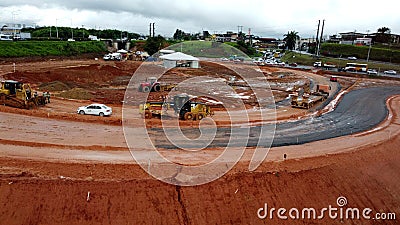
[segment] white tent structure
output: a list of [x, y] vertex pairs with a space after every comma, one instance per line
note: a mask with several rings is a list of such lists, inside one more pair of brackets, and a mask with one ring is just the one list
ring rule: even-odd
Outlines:
[[162, 59], [163, 59], [163, 64], [165, 68], [183, 67], [198, 68], [199, 68], [199, 59], [190, 55], [185, 54], [180, 52], [176, 52], [174, 53], [169, 54], [165, 55], [159, 57]]

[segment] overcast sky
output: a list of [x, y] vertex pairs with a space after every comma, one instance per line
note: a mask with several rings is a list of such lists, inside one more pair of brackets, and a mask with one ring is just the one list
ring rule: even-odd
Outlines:
[[116, 1], [104, 0], [43, 0], [39, 1], [29, 0], [0, 0], [0, 23], [12, 23], [13, 19], [16, 23], [35, 24], [41, 26], [67, 26], [103, 29], [120, 29], [148, 35], [149, 23], [155, 22], [156, 34], [171, 37], [177, 28], [188, 32], [195, 33], [207, 29], [210, 33], [232, 31], [237, 32], [239, 26], [243, 26], [242, 30], [247, 33], [250, 27], [252, 33], [259, 36], [280, 38], [291, 29], [297, 31], [301, 37], [312, 37], [316, 35], [318, 20], [325, 19], [325, 34], [333, 34], [352, 31], [363, 32], [375, 32], [379, 27], [388, 26], [393, 33], [400, 34], [400, 15], [397, 1], [391, 0], [370, 1], [348, 0], [290, 0], [284, 1], [250, 0], [246, 1], [226, 0], [123, 0]]

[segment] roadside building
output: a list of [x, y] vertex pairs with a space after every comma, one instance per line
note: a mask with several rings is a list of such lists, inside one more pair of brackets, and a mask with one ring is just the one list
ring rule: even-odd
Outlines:
[[367, 46], [371, 45], [372, 41], [372, 38], [358, 38], [354, 41], [354, 45], [363, 46], [363, 45], [367, 45]]
[[26, 24], [12, 24], [8, 23], [6, 24], [2, 24], [0, 32], [1, 35], [10, 36], [12, 37], [12, 39], [21, 40], [30, 39], [32, 34], [28, 33], [21, 32], [23, 28], [27, 27], [24, 25]]
[[254, 37], [253, 44], [254, 46], [258, 46], [258, 48], [262, 49], [273, 48], [277, 48], [278, 46], [278, 44], [277, 39], [273, 38], [258, 37]]

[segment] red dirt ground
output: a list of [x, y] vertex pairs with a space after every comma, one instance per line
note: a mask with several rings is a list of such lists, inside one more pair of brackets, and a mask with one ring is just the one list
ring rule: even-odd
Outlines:
[[[394, 212], [398, 218], [400, 214], [400, 156], [399, 152], [400, 138], [398, 134], [400, 101], [397, 99], [392, 107], [394, 111], [392, 126], [395, 134], [387, 136], [386, 130], [376, 132], [378, 137], [375, 143], [372, 135], [364, 137], [370, 141], [366, 144], [360, 144], [355, 147], [346, 147], [355, 137], [345, 137], [327, 141], [333, 152], [327, 153], [321, 148], [323, 141], [303, 145], [272, 149], [277, 157], [288, 150], [290, 159], [274, 158], [267, 160], [254, 172], [248, 172], [248, 161], [241, 162], [230, 172], [216, 181], [204, 185], [192, 187], [183, 187], [165, 184], [151, 177], [132, 161], [128, 163], [115, 161], [101, 162], [71, 160], [66, 160], [67, 156], [56, 161], [46, 159], [14, 157], [10, 155], [0, 157], [0, 224], [148, 224], [332, 224], [395, 225], [400, 220], [356, 220], [342, 219], [332, 220], [326, 215], [324, 220], [279, 220], [275, 214], [273, 219], [260, 220], [257, 216], [257, 210], [267, 202], [269, 208], [298, 208], [313, 207], [318, 210], [330, 205], [337, 207], [336, 199], [342, 195], [348, 199], [347, 207], [370, 208], [375, 212]], [[114, 90], [96, 95], [99, 90], [113, 82], [119, 82], [116, 78], [129, 76], [138, 66], [138, 62], [96, 62], [85, 60], [59, 61], [52, 61], [20, 63], [17, 74], [4, 74], [7, 79], [15, 79], [27, 81], [37, 85], [42, 82], [60, 81], [72, 87], [84, 87], [95, 93], [94, 100], [108, 100], [113, 107], [115, 116], [104, 118], [76, 115], [75, 108], [92, 102], [85, 100], [69, 100], [53, 98], [52, 103], [39, 110], [20, 110], [1, 106], [0, 111], [9, 112], [44, 118], [48, 117], [60, 120], [87, 122], [88, 126], [101, 123], [115, 127], [121, 124], [120, 96], [115, 94]], [[53, 145], [33, 146], [1, 139], [0, 151], [13, 147], [26, 149], [28, 153], [34, 148], [38, 148], [44, 153], [49, 152]], [[123, 147], [113, 146], [109, 149], [103, 149], [99, 146], [85, 148], [82, 154], [91, 150], [102, 150], [125, 151]], [[59, 153], [69, 152], [71, 146], [56, 146]], [[6, 62], [0, 66], [1, 71], [8, 73], [11, 68]], [[283, 116], [299, 115], [304, 112], [296, 109]], [[264, 72], [271, 73], [282, 69], [264, 67]], [[36, 134], [32, 133], [26, 136], [24, 141], [30, 141]], [[354, 80], [345, 80], [348, 87], [354, 84]], [[80, 76], [68, 76], [65, 70], [72, 72]], [[103, 71], [99, 76], [91, 69]], [[314, 156], [310, 149], [315, 150], [318, 154]], [[296, 154], [304, 157], [291, 157]], [[92, 83], [95, 77], [97, 83]], [[15, 129], [11, 132], [19, 132]]]

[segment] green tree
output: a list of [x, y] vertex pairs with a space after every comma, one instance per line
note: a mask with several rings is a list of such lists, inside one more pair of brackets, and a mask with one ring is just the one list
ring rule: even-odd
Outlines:
[[283, 34], [284, 38], [283, 40], [287, 43], [285, 44], [286, 46], [289, 50], [293, 50], [295, 48], [296, 42], [296, 41], [300, 39], [299, 34], [298, 36], [298, 32], [292, 31], [288, 32], [288, 33], [284, 35]]
[[251, 57], [254, 56], [256, 56], [256, 50], [248, 43], [243, 42], [245, 41], [239, 40], [241, 41], [237, 41], [236, 44], [234, 44], [232, 45], [247, 55]]
[[386, 34], [390, 34], [391, 33], [391, 29], [387, 27], [382, 27], [377, 29], [377, 33]]
[[166, 45], [166, 41], [165, 38], [159, 35], [155, 37], [149, 37], [146, 41], [145, 45], [144, 46], [144, 50], [150, 54], [151, 55], [152, 55], [161, 49]]
[[390, 43], [391, 41], [391, 32], [390, 28], [386, 27], [382, 27], [377, 29], [377, 33], [375, 38], [375, 42], [384, 43]]
[[184, 31], [183, 31], [179, 29], [177, 29], [174, 34], [173, 37], [175, 40], [183, 40], [185, 36], [185, 35]]

